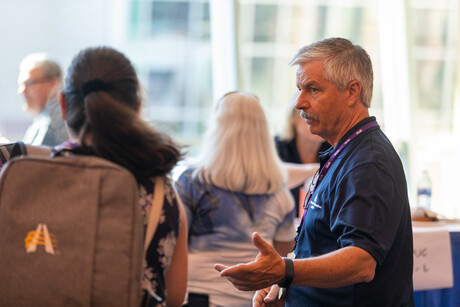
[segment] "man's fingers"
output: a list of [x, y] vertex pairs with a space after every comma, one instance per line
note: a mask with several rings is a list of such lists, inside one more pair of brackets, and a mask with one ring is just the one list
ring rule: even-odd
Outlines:
[[280, 289], [281, 288], [277, 285], [273, 285], [270, 289], [269, 293], [268, 293], [264, 299], [264, 302], [269, 303], [273, 303], [277, 301], [278, 300], [278, 296]]
[[254, 286], [251, 281], [246, 280], [248, 279], [243, 279], [235, 278], [231, 276], [224, 276], [227, 280], [233, 284], [233, 286], [239, 290], [244, 291], [251, 291], [258, 290], [254, 288]]
[[227, 268], [229, 267], [221, 264], [215, 264], [214, 268], [218, 271], [221, 272]]
[[270, 253], [274, 251], [273, 247], [261, 238], [258, 234], [259, 233], [254, 232], [252, 238], [254, 246], [256, 246], [261, 253], [262, 255]]
[[278, 285], [273, 285], [273, 286], [256, 291], [254, 296], [253, 299], [253, 307], [272, 306], [278, 302], [278, 294], [280, 289]]
[[253, 307], [259, 307], [266, 306], [264, 300], [265, 296], [266, 296], [268, 289], [263, 289], [256, 291], [253, 297]]
[[240, 278], [245, 278], [245, 275], [250, 274], [252, 273], [251, 269], [248, 266], [248, 264], [240, 264], [233, 266], [229, 267], [221, 264], [215, 264], [215, 269], [219, 271], [222, 278], [223, 277], [228, 277], [237, 276]]

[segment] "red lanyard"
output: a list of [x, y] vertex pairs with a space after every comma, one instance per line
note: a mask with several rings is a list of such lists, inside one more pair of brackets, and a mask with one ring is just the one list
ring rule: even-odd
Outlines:
[[337, 150], [335, 150], [331, 157], [327, 161], [325, 165], [321, 169], [319, 175], [315, 183], [312, 180], [313, 190], [309, 191], [305, 199], [304, 206], [304, 211], [300, 222], [299, 229], [302, 225], [309, 207], [312, 196], [317, 187], [320, 183], [330, 168], [330, 167], [336, 158], [347, 145], [355, 138], [361, 134], [365, 131], [373, 127], [378, 127], [378, 122], [374, 121], [367, 124], [360, 128], [351, 135], [346, 141], [341, 144]]

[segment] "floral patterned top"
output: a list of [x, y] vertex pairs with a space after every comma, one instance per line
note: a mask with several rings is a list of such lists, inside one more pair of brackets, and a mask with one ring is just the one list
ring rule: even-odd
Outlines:
[[[143, 271], [142, 287], [151, 293], [152, 291], [162, 299], [161, 303], [152, 298], [149, 299], [147, 306], [166, 306], [165, 297], [165, 277], [171, 263], [179, 232], [180, 224], [180, 211], [175, 192], [172, 185], [171, 180], [167, 178], [164, 185], [164, 201], [162, 211], [156, 231], [148, 248]], [[146, 230], [149, 215], [152, 204], [155, 179], [151, 178], [150, 180], [146, 180], [139, 182], [139, 203], [141, 207], [145, 228]]]

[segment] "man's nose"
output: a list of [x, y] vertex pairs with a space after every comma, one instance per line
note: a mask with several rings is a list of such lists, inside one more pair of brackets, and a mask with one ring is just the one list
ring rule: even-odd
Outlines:
[[304, 109], [309, 107], [308, 99], [301, 92], [298, 96], [296, 102], [295, 108], [301, 110], [299, 109]]

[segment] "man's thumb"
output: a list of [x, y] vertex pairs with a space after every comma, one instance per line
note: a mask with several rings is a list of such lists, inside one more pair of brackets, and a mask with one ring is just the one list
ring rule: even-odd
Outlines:
[[259, 251], [263, 254], [267, 254], [271, 252], [273, 252], [273, 247], [269, 244], [263, 239], [259, 236], [257, 232], [254, 232], [252, 238], [254, 246], [258, 248]]

